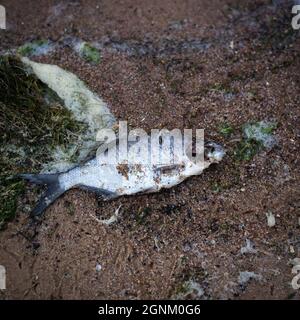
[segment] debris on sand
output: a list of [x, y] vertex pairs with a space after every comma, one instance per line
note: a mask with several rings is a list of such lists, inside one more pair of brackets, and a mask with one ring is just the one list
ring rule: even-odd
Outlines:
[[245, 246], [240, 249], [241, 254], [246, 254], [248, 253], [253, 254], [257, 253], [257, 251], [254, 247], [254, 245], [250, 239], [246, 239], [246, 246]]
[[31, 68], [32, 72], [44, 83], [50, 88], [64, 101], [66, 108], [73, 112], [76, 118], [80, 121], [86, 122], [93, 131], [106, 127], [110, 127], [114, 124], [115, 120], [106, 103], [94, 93], [88, 89], [86, 85], [74, 74], [63, 69], [55, 65], [46, 64], [34, 62], [26, 58], [21, 58], [22, 62], [27, 66]]
[[51, 42], [48, 40], [34, 40], [36, 41], [28, 42], [26, 43], [17, 49], [17, 53], [21, 55], [22, 56], [30, 57], [34, 56], [38, 56], [45, 55], [49, 53], [55, 49], [55, 45]]
[[[29, 42], [27, 42], [23, 45], [16, 49], [16, 53], [21, 56], [31, 58], [29, 57], [34, 57], [46, 55], [61, 47], [61, 45], [46, 39], [42, 39], [40, 40], [36, 40]], [[70, 39], [71, 38], [67, 38], [63, 41], [65, 41], [65, 45], [69, 46], [83, 59], [89, 63], [96, 65], [100, 63], [101, 57], [100, 50], [95, 46], [91, 43], [74, 38]]]
[[252, 279], [259, 281], [260, 281], [264, 278], [259, 274], [255, 274], [257, 273], [246, 271], [244, 271], [239, 273], [238, 282], [240, 285], [244, 286]]
[[96, 271], [99, 272], [103, 269], [102, 268], [101, 264], [97, 263], [96, 266]]
[[219, 126], [219, 132], [222, 136], [227, 137], [228, 137], [234, 132], [234, 128], [229, 124], [228, 123], [224, 123]]
[[58, 147], [55, 152], [55, 158], [60, 159], [57, 164], [47, 165], [42, 172], [54, 172], [66, 170], [72, 168], [75, 164], [64, 160], [70, 158], [69, 153], [73, 154], [77, 152], [78, 156], [76, 160], [77, 164], [87, 158], [91, 151], [96, 149], [99, 145], [95, 138], [99, 129], [112, 127], [115, 122], [115, 118], [111, 113], [106, 103], [94, 93], [88, 89], [84, 83], [74, 74], [54, 65], [45, 64], [33, 62], [24, 56], [21, 60], [37, 78], [49, 87], [64, 102], [64, 106], [71, 112], [76, 120], [87, 125], [87, 130], [79, 137], [75, 145], [69, 147], [67, 151]]
[[277, 142], [276, 138], [273, 133], [277, 126], [275, 122], [265, 121], [259, 121], [261, 122], [248, 123], [243, 127], [243, 131], [244, 137], [237, 147], [235, 151], [235, 157], [239, 160], [248, 161], [252, 159], [258, 152], [265, 148], [269, 150], [273, 148]]
[[203, 297], [205, 293], [203, 289], [199, 283], [193, 280], [189, 280], [182, 283], [182, 284], [178, 290], [177, 289], [178, 293], [172, 298], [175, 300], [184, 300], [189, 299], [196, 300], [202, 298], [204, 298]]
[[237, 160], [248, 161], [250, 160], [260, 151], [261, 147], [261, 146], [257, 141], [253, 140], [243, 139], [238, 145], [234, 153]]
[[101, 220], [92, 215], [89, 215], [98, 222], [100, 223], [108, 226], [118, 221], [118, 220], [120, 216], [120, 209], [122, 206], [121, 204], [116, 210], [114, 213], [109, 219]]
[[265, 148], [270, 149], [276, 144], [276, 139], [272, 133], [276, 129], [277, 125], [275, 122], [265, 121], [261, 121], [259, 122], [246, 124], [243, 129], [243, 131], [245, 135], [248, 140], [254, 140], [257, 142], [262, 144]]
[[74, 47], [75, 51], [85, 60], [90, 63], [95, 64], [99, 64], [101, 59], [101, 58], [99, 50], [90, 43], [86, 42], [78, 42]]
[[269, 227], [274, 227], [276, 223], [276, 221], [275, 217], [271, 211], [268, 211], [266, 214], [267, 219], [267, 223]]

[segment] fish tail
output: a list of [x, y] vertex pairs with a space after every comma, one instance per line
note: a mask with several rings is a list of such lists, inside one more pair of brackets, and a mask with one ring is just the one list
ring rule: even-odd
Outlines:
[[65, 192], [65, 189], [62, 188], [59, 182], [59, 174], [20, 174], [19, 177], [27, 180], [31, 182], [32, 183], [40, 185], [47, 185], [47, 189], [44, 194], [40, 198], [38, 203], [35, 207], [31, 213], [31, 216], [37, 216], [41, 215], [46, 208]]

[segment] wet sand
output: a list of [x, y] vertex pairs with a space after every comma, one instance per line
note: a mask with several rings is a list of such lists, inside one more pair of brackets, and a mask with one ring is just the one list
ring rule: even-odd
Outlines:
[[[300, 299], [300, 292], [290, 287], [293, 278], [291, 260], [300, 256], [299, 167], [299, 32], [290, 29], [291, 5], [276, 6], [270, 1], [147, 1], [141, 6], [137, 0], [111, 1], [22, 1], [1, 1], [7, 10], [8, 30], [0, 32], [0, 50], [18, 47], [27, 41], [46, 38], [60, 44], [57, 50], [48, 55], [35, 58], [36, 61], [56, 64], [75, 73], [108, 103], [113, 114], [120, 120], [127, 120], [131, 127], [143, 128], [149, 132], [152, 128], [204, 128], [206, 137], [224, 145], [228, 154], [221, 163], [171, 189], [155, 194], [124, 197], [105, 203], [94, 194], [78, 190], [69, 191], [52, 205], [38, 223], [32, 224], [24, 208], [30, 201], [31, 193], [30, 189], [20, 200], [17, 216], [0, 235], [0, 263], [7, 269], [7, 290], [0, 292], [0, 299], [166, 299], [182, 294], [182, 285], [190, 280], [197, 282], [204, 292], [201, 296], [190, 295], [185, 298], [216, 299]], [[278, 142], [272, 150], [259, 152], [251, 161], [236, 161], [234, 151], [242, 137], [241, 128], [246, 122], [274, 119], [279, 124], [275, 132]], [[69, 38], [98, 42], [103, 46], [101, 64], [95, 66], [83, 61], [66, 43]], [[107, 226], [98, 223], [93, 217], [108, 218], [121, 205], [121, 218], [115, 225]], [[220, 135], [219, 126], [226, 121], [235, 129], [230, 138]], [[253, 272], [261, 277], [243, 283], [239, 280], [240, 272]], [[246, 245], [246, 238], [254, 244], [256, 252], [242, 254], [240, 249]], [[268, 227], [266, 215], [270, 210], [277, 220], [274, 227]]]

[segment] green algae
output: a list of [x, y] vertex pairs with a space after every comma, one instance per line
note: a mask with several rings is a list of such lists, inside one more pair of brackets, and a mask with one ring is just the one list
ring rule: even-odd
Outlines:
[[248, 161], [252, 159], [255, 155], [263, 149], [272, 149], [273, 146], [276, 145], [277, 141], [273, 133], [277, 126], [276, 122], [266, 121], [260, 121], [258, 122], [247, 123], [243, 127], [243, 131], [244, 137], [239, 143], [234, 152], [235, 156], [237, 160]]
[[41, 39], [43, 40], [37, 40], [30, 42], [28, 42], [21, 46], [17, 49], [17, 53], [21, 55], [21, 56], [25, 56], [27, 57], [41, 55], [45, 54], [52, 50], [52, 46], [50, 42], [47, 40]]
[[101, 59], [100, 53], [98, 49], [94, 47], [89, 43], [85, 42], [84, 42], [82, 43], [81, 43], [78, 50], [81, 57], [88, 62], [94, 64], [99, 64]]
[[271, 148], [275, 145], [276, 141], [275, 136], [274, 138], [273, 133], [277, 126], [277, 124], [273, 122], [265, 121], [259, 121], [261, 122], [250, 123], [246, 124], [243, 129], [243, 132], [245, 136], [248, 140], [253, 140], [257, 142], [262, 144], [265, 148]]
[[219, 126], [219, 130], [218, 130], [221, 135], [225, 137], [229, 137], [234, 131], [234, 129], [231, 125], [227, 123], [224, 123]]
[[[0, 139], [1, 143], [0, 152], [0, 195], [1, 199], [0, 206], [0, 228], [4, 226], [6, 222], [12, 219], [15, 215], [18, 198], [24, 191], [24, 183], [15, 177], [17, 174], [26, 172], [35, 173], [39, 172], [45, 164], [55, 160], [52, 153], [58, 148], [69, 150], [71, 145], [76, 143], [78, 136], [86, 130], [86, 125], [74, 119], [72, 112], [64, 107], [61, 101], [57, 95], [33, 75], [28, 72], [24, 66], [17, 58], [8, 56], [0, 57]], [[72, 152], [69, 157], [76, 157]]]

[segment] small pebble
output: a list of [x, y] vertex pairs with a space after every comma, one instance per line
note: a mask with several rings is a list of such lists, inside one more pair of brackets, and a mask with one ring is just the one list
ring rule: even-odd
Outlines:
[[268, 226], [270, 227], [274, 227], [276, 223], [275, 217], [271, 211], [270, 211], [266, 213]]
[[102, 270], [102, 266], [101, 265], [97, 263], [96, 267], [96, 271], [99, 272]]

